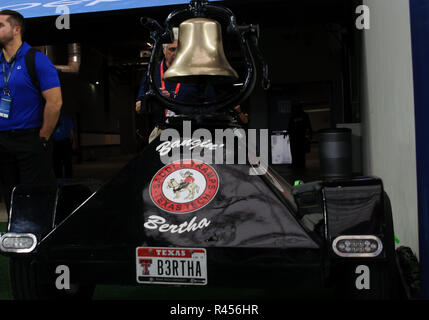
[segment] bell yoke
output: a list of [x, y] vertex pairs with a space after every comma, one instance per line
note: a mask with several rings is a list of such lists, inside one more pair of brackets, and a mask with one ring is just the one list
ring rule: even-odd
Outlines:
[[[146, 91], [145, 104], [150, 104], [152, 98], [156, 98], [160, 103], [173, 111], [194, 119], [195, 114], [211, 115], [241, 103], [247, 98], [255, 86], [256, 78], [256, 67], [254, 57], [255, 53], [263, 66], [263, 80], [266, 88], [269, 88], [268, 73], [268, 68], [259, 50], [258, 43], [258, 27], [252, 25], [238, 26], [234, 15], [229, 9], [219, 6], [212, 5], [205, 1], [192, 1], [186, 9], [179, 9], [171, 13], [167, 18], [165, 22], [166, 27], [164, 31], [156, 20], [145, 17], [141, 19], [141, 23], [150, 30], [150, 35], [154, 43], [153, 53], [159, 52], [162, 44], [166, 42], [171, 42], [172, 36], [172, 23], [179, 19], [187, 19], [179, 25], [179, 30], [177, 55], [172, 65], [164, 74], [164, 80], [179, 82], [188, 82], [197, 83], [203, 86], [207, 84], [228, 83], [230, 84], [239, 79], [237, 72], [231, 67], [225, 55], [223, 47], [221, 24], [217, 21], [207, 18], [211, 14], [222, 18], [228, 35], [237, 39], [240, 46], [240, 50], [245, 62], [247, 73], [241, 81], [242, 85], [238, 86], [239, 90], [230, 90], [233, 92], [219, 100], [205, 102], [203, 107], [200, 103], [189, 103], [168, 99], [161, 94], [155, 84], [155, 66], [156, 54], [152, 54], [148, 68], [150, 90]], [[145, 107], [150, 111], [150, 106]]]

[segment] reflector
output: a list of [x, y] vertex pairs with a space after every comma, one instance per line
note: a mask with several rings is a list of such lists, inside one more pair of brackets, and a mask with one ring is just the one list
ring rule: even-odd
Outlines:
[[374, 257], [378, 256], [381, 252], [383, 248], [382, 242], [378, 237], [371, 235], [359, 235], [357, 236], [340, 236], [336, 238], [333, 242], [332, 247], [334, 251], [338, 256], [345, 257]]
[[5, 233], [0, 239], [0, 250], [5, 252], [26, 253], [33, 251], [37, 243], [37, 239], [35, 235], [29, 233], [27, 234]]

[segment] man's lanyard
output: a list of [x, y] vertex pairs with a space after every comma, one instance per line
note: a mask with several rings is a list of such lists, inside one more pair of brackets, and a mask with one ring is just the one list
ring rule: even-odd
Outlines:
[[[161, 89], [165, 89], [165, 83], [163, 79], [164, 72], [163, 69], [163, 61], [165, 60], [162, 60], [160, 67], [161, 86]], [[180, 83], [177, 83], [175, 90], [174, 97], [174, 99], [177, 95], [180, 89]], [[169, 110], [167, 109], [165, 109], [164, 112], [165, 117], [167, 117], [169, 113]]]
[[[165, 83], [163, 79], [164, 72], [163, 69], [163, 61], [165, 60], [162, 60], [160, 67], [161, 86], [161, 89], [165, 89]], [[180, 89], [180, 85], [182, 84], [178, 83], [177, 84], [175, 90], [175, 97], [176, 97]]]
[[4, 88], [3, 90], [5, 95], [9, 95], [10, 97], [10, 91], [8, 85], [10, 79], [16, 62], [16, 59], [22, 47], [22, 44], [21, 46], [17, 51], [15, 54], [11, 59], [12, 64], [10, 66], [8, 74], [6, 76], [6, 69], [5, 64], [6, 60], [3, 52], [2, 67], [4, 83]]

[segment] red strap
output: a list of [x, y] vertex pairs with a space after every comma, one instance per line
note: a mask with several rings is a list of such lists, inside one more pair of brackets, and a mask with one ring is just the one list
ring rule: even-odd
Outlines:
[[[161, 86], [161, 89], [165, 89], [165, 83], [163, 79], [164, 72], [163, 69], [163, 61], [165, 60], [162, 60], [160, 67]], [[176, 97], [180, 89], [180, 83], [177, 83], [175, 90], [175, 95]], [[169, 109], [165, 109], [165, 117], [167, 116], [168, 110]]]

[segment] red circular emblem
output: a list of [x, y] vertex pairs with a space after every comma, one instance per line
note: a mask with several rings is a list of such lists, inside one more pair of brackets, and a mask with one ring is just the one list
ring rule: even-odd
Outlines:
[[170, 213], [181, 214], [192, 212], [200, 209], [208, 204], [215, 196], [219, 187], [219, 179], [217, 173], [210, 165], [198, 160], [180, 160], [167, 165], [160, 169], [152, 179], [150, 186], [150, 195], [153, 202], [161, 209]]

